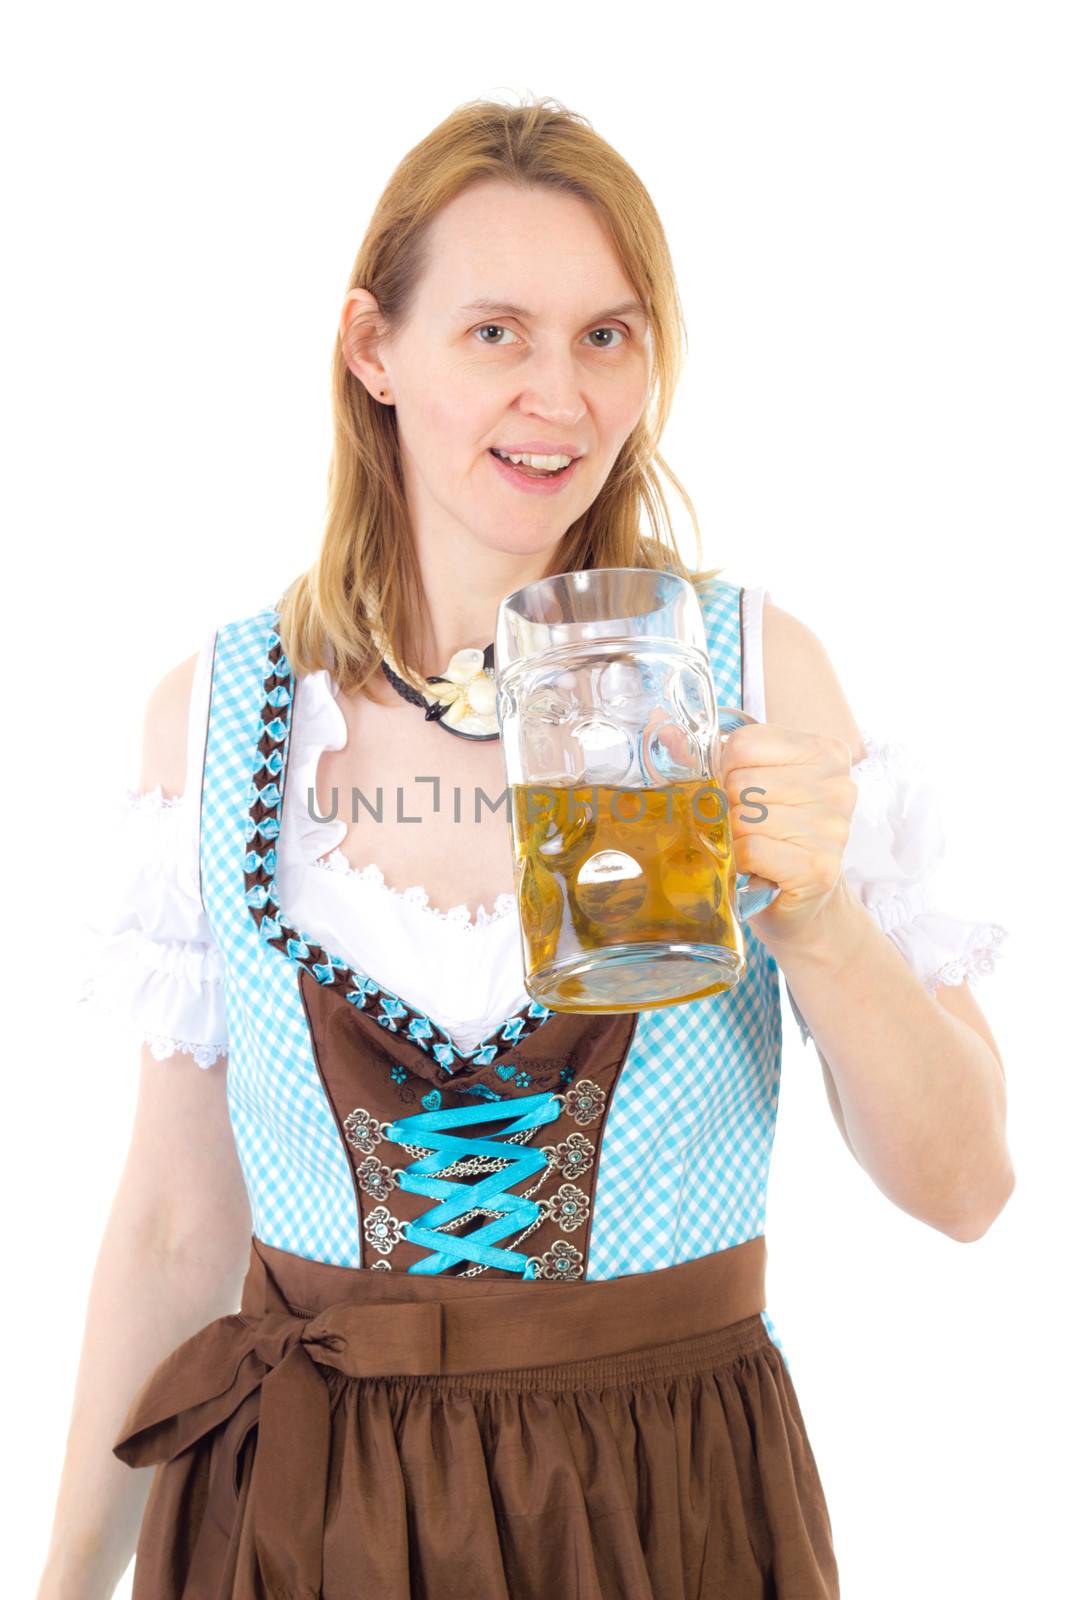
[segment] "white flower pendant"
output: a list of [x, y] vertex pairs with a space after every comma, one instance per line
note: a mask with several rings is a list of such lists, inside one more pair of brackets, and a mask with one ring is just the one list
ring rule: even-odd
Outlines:
[[484, 665], [484, 651], [476, 648], [465, 648], [453, 653], [443, 674], [426, 680], [425, 697], [449, 707], [438, 720], [459, 732], [477, 737], [486, 737], [500, 733], [497, 716], [495, 676]]

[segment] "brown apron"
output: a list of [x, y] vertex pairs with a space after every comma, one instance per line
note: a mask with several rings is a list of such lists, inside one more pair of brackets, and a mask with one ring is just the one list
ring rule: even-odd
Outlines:
[[789, 1371], [763, 1325], [765, 1240], [760, 1238], [659, 1271], [576, 1283], [382, 1273], [306, 1260], [253, 1239], [240, 1312], [211, 1322], [169, 1355], [137, 1395], [114, 1449], [132, 1467], [159, 1463], [144, 1513], [134, 1576], [134, 1600], [401, 1600], [417, 1594], [437, 1600], [702, 1600], [713, 1595], [735, 1599], [826, 1600], [839, 1594], [828, 1512]]

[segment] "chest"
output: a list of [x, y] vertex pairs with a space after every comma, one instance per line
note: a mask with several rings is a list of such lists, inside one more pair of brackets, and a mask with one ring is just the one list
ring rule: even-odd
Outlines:
[[501, 742], [463, 739], [427, 722], [418, 709], [403, 703], [380, 705], [366, 696], [341, 694], [336, 698], [348, 731], [343, 749], [322, 751], [316, 774], [316, 804], [319, 817], [334, 816], [348, 828], [338, 847], [354, 867], [377, 866], [390, 886], [401, 889], [417, 884], [425, 889], [431, 904], [443, 910], [465, 903], [474, 914], [479, 904], [491, 909], [498, 894], [514, 892], [514, 876], [506, 809], [506, 775]]
[[[266, 911], [287, 912], [270, 893], [271, 854], [281, 811], [271, 787], [291, 724], [288, 684], [269, 669], [280, 648], [273, 609], [222, 626], [216, 640], [204, 757], [200, 841], [201, 882], [206, 912], [225, 957], [225, 994], [231, 1046], [226, 1076], [229, 1110], [252, 1205], [254, 1233], [268, 1245], [341, 1266], [371, 1265], [374, 1251], [363, 1233], [350, 1163], [319, 1075], [304, 998], [339, 996], [374, 1018], [370, 1040], [401, 1045], [465, 1071], [481, 1063], [439, 1055], [412, 1010], [373, 982], [375, 949], [356, 970], [327, 939], [335, 982], [326, 984], [318, 946], [308, 952], [299, 934], [326, 935], [311, 917], [275, 927]], [[649, 1270], [742, 1242], [761, 1232], [778, 1088], [781, 1034], [777, 967], [755, 939], [744, 975], [736, 988], [707, 1000], [642, 1013], [603, 1123], [585, 1277], [602, 1278]], [[440, 777], [442, 809], [453, 781], [469, 799], [475, 783], [494, 796], [504, 787], [500, 743], [475, 744], [435, 729], [409, 706], [387, 715], [370, 704], [343, 730], [334, 717], [330, 742], [344, 746], [323, 752], [319, 815], [329, 814], [329, 781], [351, 782], [373, 796], [400, 775]], [[425, 879], [437, 903], [488, 901], [475, 874], [494, 892], [513, 888], [505, 816], [486, 813], [475, 826], [466, 807], [453, 827], [437, 813], [437, 846], [443, 851], [472, 840], [476, 859], [463, 861], [468, 880], [457, 896], [434, 870], [432, 797], [419, 808], [423, 823], [397, 824], [383, 792], [382, 823], [347, 825], [347, 842], [358, 866], [383, 853], [389, 838], [403, 840], [390, 880]], [[708, 627], [722, 703], [738, 704], [740, 684], [736, 591], [717, 585], [707, 597]], [[501, 1035], [487, 1061], [515, 1089], [539, 1094], [540, 1086], [506, 1076], [515, 1035]], [[393, 1062], [382, 1070], [398, 1093], [389, 1115], [413, 1111], [399, 1094], [409, 1086], [392, 1075]], [[549, 1048], [551, 1033], [525, 1031], [519, 1041]], [[495, 876], [489, 879], [484, 840], [500, 849]], [[316, 987], [294, 982], [294, 973], [314, 976]], [[436, 998], [430, 993], [423, 1003], [433, 1017]], [[261, 800], [248, 800], [251, 776]], [[575, 1131], [591, 1140], [588, 1122]]]

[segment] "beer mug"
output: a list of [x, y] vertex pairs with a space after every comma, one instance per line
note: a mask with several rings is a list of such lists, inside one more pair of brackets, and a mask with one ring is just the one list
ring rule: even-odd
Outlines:
[[741, 921], [768, 906], [778, 886], [749, 887], [747, 874], [737, 874], [721, 777], [723, 740], [739, 725], [757, 720], [733, 707], [717, 707], [700, 602], [693, 585], [678, 575], [641, 568], [602, 568], [551, 575], [510, 593], [500, 604], [493, 652], [527, 992], [553, 1011], [616, 1012], [650, 1008], [713, 995], [734, 985], [746, 969]]

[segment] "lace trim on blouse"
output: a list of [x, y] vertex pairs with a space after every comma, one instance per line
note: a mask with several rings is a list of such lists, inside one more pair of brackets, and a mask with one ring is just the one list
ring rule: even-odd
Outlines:
[[932, 994], [941, 983], [957, 987], [967, 979], [993, 973], [995, 960], [1004, 954], [1002, 947], [1008, 936], [1006, 929], [996, 924], [978, 924], [973, 929], [962, 952], [936, 970], [925, 982], [925, 987]]
[[518, 914], [515, 893], [501, 892], [496, 896], [492, 910], [487, 912], [484, 905], [479, 905], [476, 916], [472, 916], [469, 906], [462, 902], [445, 910], [433, 905], [425, 888], [418, 884], [402, 889], [387, 883], [380, 868], [375, 864], [358, 867], [353, 865], [338, 846], [326, 858], [318, 858], [312, 863], [315, 867], [336, 872], [390, 894], [417, 908], [438, 921], [452, 925], [466, 932], [472, 932]]
[[141, 791], [127, 787], [124, 791], [125, 802], [130, 809], [140, 812], [153, 812], [185, 805], [185, 794], [169, 796], [163, 792], [162, 785], [157, 783], [154, 789]]

